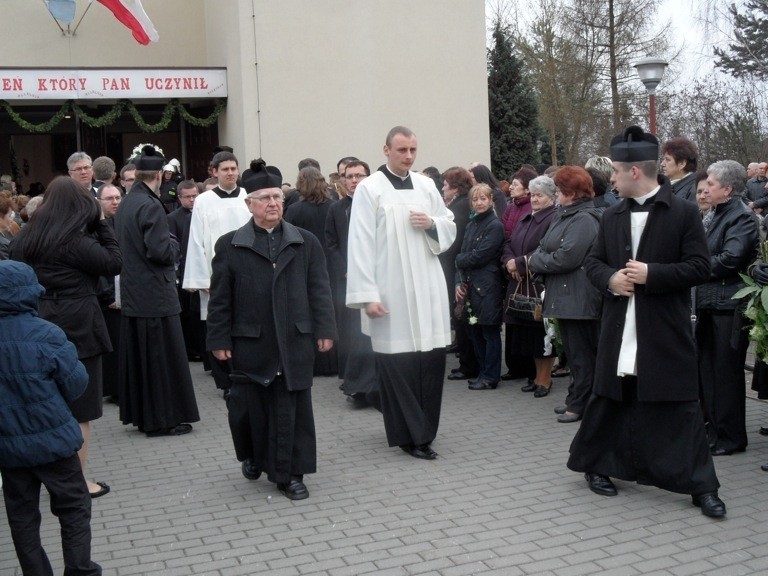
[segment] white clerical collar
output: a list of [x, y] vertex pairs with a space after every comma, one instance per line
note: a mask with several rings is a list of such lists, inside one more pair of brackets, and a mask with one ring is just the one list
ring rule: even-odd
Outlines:
[[648, 200], [657, 194], [660, 190], [660, 186], [658, 186], [646, 194], [642, 196], [636, 197], [634, 199], [638, 204], [642, 205]]
[[226, 189], [220, 184], [218, 184], [218, 187], [224, 192], [228, 194], [230, 194], [235, 191], [238, 187], [237, 184], [231, 189]]
[[401, 176], [395, 173], [390, 169], [388, 165], [385, 164], [385, 167], [388, 172], [394, 176], [404, 181], [408, 179], [410, 175], [410, 173], [406, 174], [406, 176]]

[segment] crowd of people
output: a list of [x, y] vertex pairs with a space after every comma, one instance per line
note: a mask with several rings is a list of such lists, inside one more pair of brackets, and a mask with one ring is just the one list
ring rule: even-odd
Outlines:
[[[54, 507], [65, 533], [65, 562], [87, 574], [101, 573], [89, 556], [90, 500], [110, 493], [109, 484], [87, 478], [91, 424], [101, 416], [104, 397], [119, 404], [120, 420], [150, 437], [184, 435], [200, 420], [188, 361], [202, 361], [226, 400], [235, 454], [246, 479], [266, 477], [290, 500], [310, 496], [303, 477], [316, 471], [316, 444], [311, 389], [314, 376], [338, 375], [345, 398], [356, 408], [372, 406], [382, 413], [388, 444], [418, 459], [434, 460], [444, 381], [466, 381], [469, 391], [493, 391], [504, 381], [523, 379], [521, 391], [539, 399], [550, 394], [558, 374], [570, 375], [563, 401], [555, 409], [557, 423], [581, 423], [572, 443], [568, 468], [584, 473], [590, 490], [606, 497], [618, 493], [611, 478], [634, 481], [689, 495], [708, 517], [726, 515], [712, 458], [746, 450], [744, 363], [749, 345], [742, 299], [734, 299], [748, 273], [765, 284], [768, 267], [759, 261], [762, 212], [768, 205], [766, 165], [722, 160], [699, 171], [697, 147], [681, 136], [663, 143], [634, 125], [612, 139], [609, 157], [591, 157], [585, 166], [523, 166], [500, 182], [484, 164], [416, 172], [417, 135], [399, 125], [386, 134], [383, 164], [375, 171], [357, 157], [342, 157], [328, 181], [313, 158], [301, 160], [295, 187], [285, 182], [280, 171], [259, 158], [242, 171], [232, 148], [216, 149], [205, 181], [184, 178], [180, 164], [152, 145], [143, 145], [117, 175], [114, 161], [77, 152], [67, 160], [69, 175], [54, 178], [36, 202], [0, 190], [1, 322], [14, 332], [41, 322], [37, 333], [13, 343], [0, 362], [0, 427], [6, 440], [0, 463], [11, 530], [22, 567], [46, 566], [45, 552], [28, 534], [40, 530], [37, 497], [42, 483], [56, 499], [75, 494], [75, 512]], [[27, 423], [17, 409], [35, 399], [24, 384], [33, 380], [49, 403], [42, 418]], [[12, 359], [31, 347], [56, 360], [42, 376]], [[768, 367], [758, 360], [752, 382], [760, 397], [768, 397]], [[47, 457], [32, 453], [22, 434], [47, 447]], [[446, 377], [446, 354], [457, 355], [459, 363]]]

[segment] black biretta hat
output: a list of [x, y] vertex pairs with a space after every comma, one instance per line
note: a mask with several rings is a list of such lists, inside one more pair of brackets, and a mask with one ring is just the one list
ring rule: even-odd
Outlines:
[[165, 160], [162, 154], [151, 145], [145, 145], [141, 150], [141, 154], [132, 159], [137, 171], [161, 171], [165, 164]]
[[244, 171], [241, 178], [241, 183], [243, 187], [249, 193], [263, 189], [270, 188], [281, 188], [282, 182], [282, 176], [280, 170], [273, 166], [267, 166], [263, 159], [252, 160], [249, 168]]
[[636, 126], [630, 126], [624, 130], [622, 134], [614, 137], [611, 142], [610, 149], [610, 156], [611, 160], [619, 162], [639, 162], [658, 159], [659, 149], [659, 145], [658, 140], [655, 135], [643, 131], [642, 127]]

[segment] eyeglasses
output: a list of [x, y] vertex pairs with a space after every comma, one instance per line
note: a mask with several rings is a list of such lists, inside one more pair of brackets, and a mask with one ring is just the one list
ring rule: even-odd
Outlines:
[[181, 195], [180, 194], [179, 199], [193, 199], [197, 197], [199, 195], [197, 194], [194, 194], [190, 195]]
[[122, 182], [134, 182], [135, 180], [135, 178], [125, 178], [127, 179], [123, 179]]
[[267, 195], [253, 196], [249, 197], [254, 200], [267, 203], [271, 201], [275, 201], [275, 202], [279, 203], [283, 202], [283, 196], [280, 194], [265, 194]]
[[350, 180], [358, 179], [356, 180], [358, 180], [366, 178], [368, 176], [365, 174], [348, 174], [350, 175], [345, 175], [345, 179]]
[[121, 200], [121, 196], [113, 196], [111, 197], [101, 197], [100, 200], [106, 202], [118, 202]]
[[68, 171], [73, 173], [82, 172], [86, 172], [91, 170], [92, 166], [88, 165], [90, 166], [83, 166], [74, 168]]

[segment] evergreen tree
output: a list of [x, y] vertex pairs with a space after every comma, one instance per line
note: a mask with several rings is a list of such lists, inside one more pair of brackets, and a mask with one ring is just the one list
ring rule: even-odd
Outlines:
[[716, 47], [714, 51], [718, 58], [715, 63], [719, 67], [736, 78], [743, 77], [768, 78], [768, 0], [748, 0], [745, 4], [746, 12], [740, 13], [734, 3], [727, 7], [733, 21], [735, 42], [730, 43], [727, 51]]
[[494, 44], [488, 55], [488, 85], [491, 161], [491, 170], [499, 179], [505, 179], [523, 163], [538, 164], [540, 160], [538, 149], [538, 137], [540, 133], [537, 102], [528, 79], [522, 70], [521, 60], [514, 54], [513, 43], [509, 30], [498, 22], [494, 26], [493, 36]]

